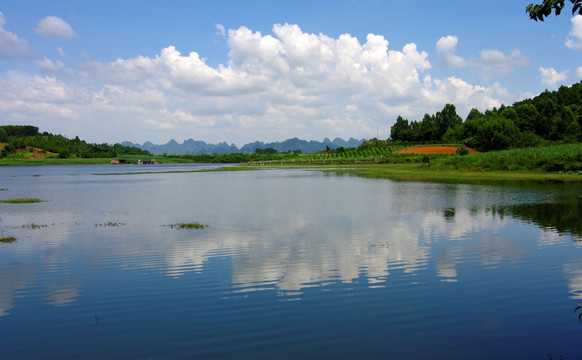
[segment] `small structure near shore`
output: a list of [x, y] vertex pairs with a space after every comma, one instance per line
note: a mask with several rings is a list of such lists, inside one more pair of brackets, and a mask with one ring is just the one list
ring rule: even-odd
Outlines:
[[137, 162], [138, 165], [153, 165], [158, 164], [156, 160], [154, 159], [138, 159]]

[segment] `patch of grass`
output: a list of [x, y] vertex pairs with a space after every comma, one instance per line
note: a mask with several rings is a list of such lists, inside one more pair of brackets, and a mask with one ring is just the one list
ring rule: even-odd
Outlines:
[[453, 156], [442, 158], [437, 161], [431, 162], [431, 169], [446, 170], [470, 170], [503, 171], [522, 171], [545, 172], [559, 172], [571, 174], [578, 174], [582, 169], [582, 144], [563, 144], [540, 147], [525, 148], [497, 151], [493, 151], [477, 155]]
[[2, 188], [0, 188], [0, 191], [4, 191], [8, 189]]
[[0, 228], [0, 243], [12, 243], [16, 241], [17, 240], [15, 237], [11, 236], [5, 236], [3, 232], [1, 226]]
[[32, 230], [44, 228], [48, 227], [48, 225], [44, 224], [39, 224], [31, 223], [29, 224], [20, 226], [22, 227], [20, 228]]
[[0, 236], [0, 243], [12, 243], [16, 241], [17, 239], [15, 237], [11, 236]]
[[188, 223], [182, 222], [176, 224], [166, 225], [164, 226], [168, 226], [173, 229], [186, 229], [190, 230], [197, 229], [203, 229], [208, 226], [196, 222], [192, 223]]
[[108, 221], [109, 222], [99, 224], [95, 224], [95, 227], [117, 227], [117, 228], [121, 226], [125, 226], [126, 224], [124, 223]]
[[13, 204], [30, 203], [36, 203], [43, 202], [43, 200], [36, 198], [21, 198], [17, 199], [14, 199], [0, 200], [0, 202]]

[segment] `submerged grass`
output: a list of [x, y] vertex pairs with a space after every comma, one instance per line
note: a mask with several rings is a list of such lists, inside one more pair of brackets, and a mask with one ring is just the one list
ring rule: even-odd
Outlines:
[[13, 204], [32, 203], [36, 203], [43, 202], [43, 200], [36, 198], [21, 198], [17, 199], [14, 199], [0, 200], [0, 202]]
[[173, 229], [186, 229], [190, 230], [197, 229], [203, 229], [208, 226], [196, 222], [190, 223], [181, 222], [181, 223], [166, 225], [163, 226], [168, 226]]
[[0, 243], [11, 243], [16, 241], [17, 239], [15, 237], [11, 236], [0, 236]]
[[108, 221], [108, 222], [103, 223], [95, 224], [95, 227], [117, 227], [117, 228], [121, 226], [125, 226], [126, 224], [124, 223]]
[[29, 224], [20, 226], [22, 227], [20, 228], [32, 230], [44, 228], [48, 227], [48, 225], [44, 224], [39, 224], [31, 223]]
[[0, 243], [11, 243], [16, 241], [17, 239], [13, 236], [5, 236], [3, 232], [1, 226], [0, 229]]

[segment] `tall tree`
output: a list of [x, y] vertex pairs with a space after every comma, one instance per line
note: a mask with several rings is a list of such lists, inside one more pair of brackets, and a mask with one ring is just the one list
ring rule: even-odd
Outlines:
[[456, 125], [460, 125], [462, 122], [462, 118], [456, 114], [456, 107], [452, 104], [446, 104], [444, 108], [441, 112], [437, 112], [436, 117], [435, 115], [436, 120], [437, 132], [435, 138], [432, 140], [441, 140], [442, 136], [446, 133], [449, 128], [453, 129]]
[[[556, 16], [561, 14], [561, 12], [565, 5], [565, 0], [543, 0], [542, 4], [530, 4], [526, 7], [526, 11], [529, 15], [532, 20], [538, 21], [538, 20], [542, 21], [552, 13], [552, 10]], [[573, 4], [572, 15], [576, 15], [576, 13], [582, 15], [582, 0], [568, 0]]]

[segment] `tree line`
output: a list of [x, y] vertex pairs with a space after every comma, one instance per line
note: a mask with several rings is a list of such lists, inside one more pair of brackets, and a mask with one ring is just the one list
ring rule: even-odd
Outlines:
[[110, 145], [105, 143], [101, 144], [91, 144], [79, 139], [78, 136], [73, 139], [69, 139], [61, 135], [56, 135], [46, 132], [40, 133], [38, 127], [29, 125], [5, 125], [0, 127], [0, 143], [5, 143], [4, 149], [0, 153], [0, 157], [6, 157], [12, 152], [20, 149], [24, 149], [28, 146], [42, 149], [46, 151], [59, 154], [60, 158], [76, 157], [87, 158], [106, 158], [119, 157], [125, 155], [137, 155], [152, 156], [151, 152], [134, 147], [130, 147], [119, 144]]
[[433, 115], [425, 114], [423, 121], [410, 121], [399, 116], [396, 122], [391, 128], [391, 139], [395, 141], [412, 142], [460, 143], [481, 151], [537, 146], [545, 143], [556, 142], [572, 143], [582, 140], [582, 82], [569, 87], [563, 86], [552, 92], [546, 91], [533, 98], [517, 102], [510, 106], [503, 105], [499, 108], [494, 108], [483, 113], [476, 109], [472, 109], [464, 121], [456, 112], [455, 106], [451, 104], [446, 104], [443, 110]]

